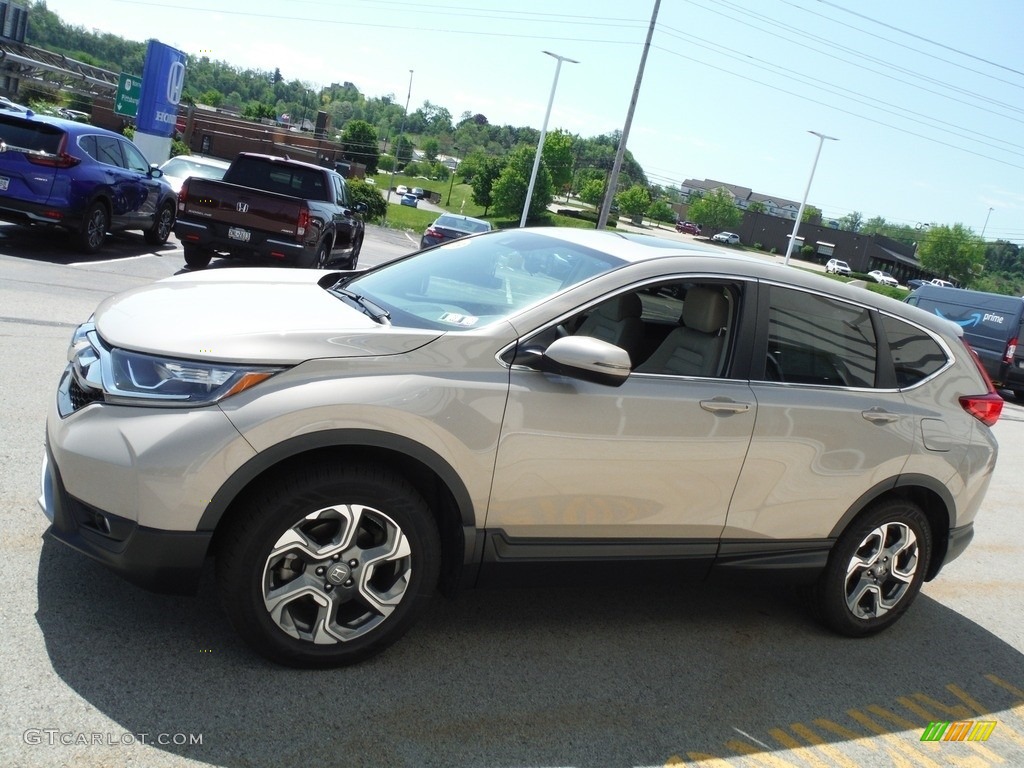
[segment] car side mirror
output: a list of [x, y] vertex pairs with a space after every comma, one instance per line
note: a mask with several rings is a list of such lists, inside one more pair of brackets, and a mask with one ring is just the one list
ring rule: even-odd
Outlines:
[[358, 213], [365, 213], [368, 209], [367, 205], [363, 202], [356, 202], [352, 207], [353, 210]]
[[162, 170], [155, 164], [150, 164], [149, 174], [151, 178], [160, 178], [164, 175]]
[[604, 341], [588, 336], [568, 336], [557, 339], [550, 344], [540, 357], [539, 368], [543, 371], [580, 379], [608, 386], [620, 386], [628, 377], [631, 371], [631, 362], [629, 354], [623, 349]]

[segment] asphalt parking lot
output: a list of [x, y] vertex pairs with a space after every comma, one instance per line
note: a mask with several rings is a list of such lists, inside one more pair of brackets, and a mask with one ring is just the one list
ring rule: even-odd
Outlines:
[[[866, 641], [836, 637], [814, 625], [793, 592], [766, 584], [664, 584], [638, 591], [609, 580], [586, 587], [468, 592], [453, 600], [436, 598], [425, 620], [388, 653], [359, 666], [324, 673], [271, 667], [238, 643], [215, 598], [209, 576], [194, 599], [153, 595], [130, 586], [76, 553], [41, 537], [47, 524], [36, 503], [45, 414], [65, 359], [70, 332], [106, 296], [183, 270], [181, 251], [174, 243], [154, 251], [134, 237], [117, 238], [102, 256], [83, 260], [56, 241], [0, 229], [0, 411], [5, 429], [0, 446], [0, 615], [5, 636], [0, 663], [0, 764], [14, 766], [260, 766], [281, 764], [367, 766], [795, 766], [1024, 765], [1024, 544], [1017, 468], [1024, 465], [1024, 407], [1010, 398], [995, 429], [1002, 451], [970, 548], [932, 583], [898, 626]], [[985, 742], [922, 742], [930, 721], [995, 722]], [[375, 228], [368, 232], [361, 264], [388, 260], [415, 248], [414, 235]]]

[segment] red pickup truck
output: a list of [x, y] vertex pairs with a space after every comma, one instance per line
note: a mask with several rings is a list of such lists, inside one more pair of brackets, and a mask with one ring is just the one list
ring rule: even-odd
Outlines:
[[214, 254], [259, 263], [270, 261], [301, 267], [324, 268], [336, 260], [346, 269], [355, 269], [364, 236], [364, 225], [360, 215], [367, 209], [364, 203], [350, 203], [344, 178], [333, 170], [287, 158], [242, 152], [231, 164], [221, 181], [190, 177], [183, 183], [178, 196], [174, 233], [183, 246], [186, 265], [194, 269], [206, 267]]

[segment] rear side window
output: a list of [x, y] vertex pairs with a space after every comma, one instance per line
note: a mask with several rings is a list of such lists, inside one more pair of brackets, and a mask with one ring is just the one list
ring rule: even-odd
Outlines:
[[51, 154], [58, 154], [65, 131], [47, 124], [30, 122], [19, 118], [0, 115], [0, 140], [9, 147], [38, 152], [45, 152]]
[[788, 383], [817, 385], [821, 386], [874, 387], [876, 379], [877, 346], [869, 310], [821, 295], [772, 286], [769, 314], [768, 358], [766, 362], [766, 379]]
[[890, 316], [882, 315], [882, 324], [895, 370], [897, 386], [903, 388], [914, 386], [943, 368], [948, 360], [946, 353], [940, 344], [923, 330]]

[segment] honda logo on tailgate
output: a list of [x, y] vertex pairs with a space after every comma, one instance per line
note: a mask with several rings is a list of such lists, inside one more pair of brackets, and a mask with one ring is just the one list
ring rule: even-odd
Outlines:
[[236, 207], [237, 211], [241, 213], [247, 213], [249, 209], [249, 205], [244, 202], [237, 202]]

